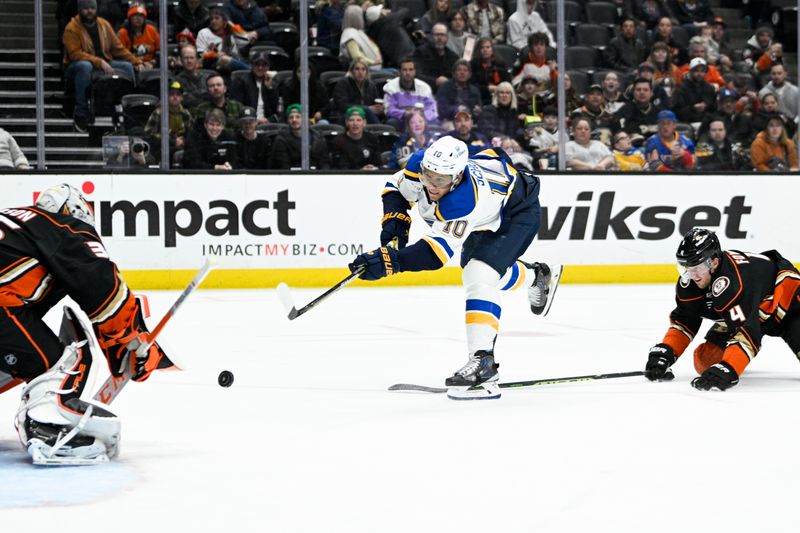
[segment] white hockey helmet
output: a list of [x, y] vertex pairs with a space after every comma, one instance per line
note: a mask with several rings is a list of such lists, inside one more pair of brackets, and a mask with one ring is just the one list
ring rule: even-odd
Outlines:
[[445, 136], [438, 139], [428, 148], [425, 151], [422, 162], [423, 173], [427, 170], [444, 175], [451, 176], [451, 184], [454, 185], [466, 166], [468, 161], [468, 148], [464, 142], [451, 136]]
[[49, 187], [40, 193], [34, 205], [51, 213], [70, 215], [93, 226], [95, 223], [93, 210], [90, 205], [79, 191], [74, 187], [67, 184], [62, 184]]

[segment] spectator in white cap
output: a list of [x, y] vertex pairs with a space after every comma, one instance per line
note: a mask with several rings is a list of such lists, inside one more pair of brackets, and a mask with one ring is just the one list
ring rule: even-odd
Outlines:
[[689, 72], [683, 82], [675, 91], [671, 100], [670, 106], [681, 121], [688, 123], [700, 123], [707, 114], [713, 113], [716, 109], [716, 92], [713, 86], [706, 81], [707, 63], [703, 58], [696, 57], [690, 62]]

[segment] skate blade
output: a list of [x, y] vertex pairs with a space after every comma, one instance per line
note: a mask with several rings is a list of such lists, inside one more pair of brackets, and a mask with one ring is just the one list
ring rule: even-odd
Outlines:
[[501, 395], [499, 388], [496, 383], [485, 383], [472, 387], [452, 387], [448, 388], [447, 393], [448, 398], [454, 400], [484, 400], [499, 399]]
[[545, 306], [540, 316], [544, 317], [548, 314], [553, 302], [555, 298], [556, 291], [558, 287], [563, 270], [563, 265], [559, 264], [551, 265], [551, 278], [549, 287], [548, 296]]

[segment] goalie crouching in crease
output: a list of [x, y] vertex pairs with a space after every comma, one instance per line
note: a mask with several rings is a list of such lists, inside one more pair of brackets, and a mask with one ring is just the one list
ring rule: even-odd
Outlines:
[[[104, 406], [83, 399], [91, 367], [94, 333], [113, 375], [120, 376], [127, 370], [135, 381], [145, 381], [153, 370], [173, 366], [157, 344], [153, 343], [145, 357], [125, 357], [130, 349], [147, 340], [147, 331], [139, 303], [127, 287], [116, 266], [110, 259], [94, 227], [94, 217], [90, 206], [77, 189], [65, 184], [44, 189], [33, 206], [0, 210], [0, 393], [25, 382], [16, 422], [20, 438], [35, 464], [93, 464], [107, 461], [118, 453], [121, 421]], [[45, 314], [68, 294], [90, 318], [91, 327], [84, 325], [74, 310], [66, 306], [59, 337], [42, 320]], [[127, 361], [131, 368], [122, 368]]]
[[[382, 248], [359, 255], [349, 266], [352, 272], [360, 271], [360, 279], [374, 280], [403, 271], [419, 271], [440, 269], [461, 248], [462, 279], [466, 294], [467, 363], [444, 382], [452, 399], [492, 399], [500, 397], [494, 350], [501, 311], [501, 291], [527, 288], [530, 307], [534, 314], [547, 315], [562, 272], [562, 266], [523, 262], [519, 259], [532, 242], [540, 224], [539, 179], [532, 174], [515, 169], [506, 154], [501, 149], [488, 149], [469, 157], [466, 143], [446, 135], [426, 149], [412, 154], [404, 170], [397, 172], [386, 185], [382, 195], [384, 215], [380, 237]], [[407, 213], [413, 203], [417, 205], [420, 214], [429, 226], [428, 236], [407, 247], [411, 219]]]
[[759, 254], [732, 250], [722, 250], [717, 236], [713, 231], [695, 227], [684, 235], [676, 254], [681, 275], [676, 285], [676, 306], [670, 315], [670, 326], [662, 341], [650, 349], [644, 375], [652, 381], [673, 379], [670, 367], [689, 345], [697, 333], [704, 318], [714, 321], [703, 342], [694, 350], [694, 366], [699, 375], [690, 383], [698, 390], [725, 390], [736, 385], [744, 370], [760, 350], [763, 335], [781, 337], [800, 359], [800, 272], [774, 249]]

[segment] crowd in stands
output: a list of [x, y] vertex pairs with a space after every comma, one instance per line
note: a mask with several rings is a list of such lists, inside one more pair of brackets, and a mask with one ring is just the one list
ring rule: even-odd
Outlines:
[[[712, 12], [706, 0], [635, 0], [614, 2], [614, 27], [598, 25], [608, 33], [604, 44], [591, 47], [590, 65], [571, 69], [569, 53], [566, 73], [556, 72], [553, 1], [431, 0], [425, 12], [411, 10], [409, 1], [375, 5], [368, 1], [319, 0], [311, 17], [313, 50], [308, 75], [311, 164], [313, 169], [401, 169], [410, 155], [446, 133], [464, 140], [472, 153], [491, 147], [502, 147], [518, 165], [533, 169], [557, 168], [559, 133], [569, 132], [564, 159], [569, 169], [606, 171], [767, 170], [797, 170], [798, 88], [788, 80], [782, 49], [769, 25], [759, 25], [744, 47], [734, 50], [726, 33], [726, 22]], [[60, 8], [66, 89], [74, 99], [74, 128], [86, 132], [96, 112], [92, 87], [110, 76], [130, 81], [125, 92], [143, 93], [148, 71], [157, 72], [161, 60], [169, 61], [169, 144], [173, 166], [189, 169], [290, 169], [300, 167], [302, 112], [300, 105], [301, 73], [296, 49], [280, 47], [281, 37], [271, 23], [294, 20], [290, 2], [282, 0], [181, 0], [168, 12], [172, 49], [161, 51], [157, 24], [150, 20], [153, 3], [129, 3], [124, 14], [101, 0], [73, 0]], [[156, 151], [161, 139], [161, 112], [158, 107], [140, 124], [129, 125], [126, 134], [139, 136]], [[558, 125], [556, 86], [561, 73], [566, 84], [566, 125]], [[0, 129], [0, 164], [4, 164], [5, 137]], [[583, 35], [580, 24], [567, 30]], [[12, 166], [25, 163], [11, 156]], [[123, 86], [108, 83], [111, 92]]]

